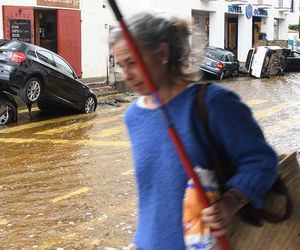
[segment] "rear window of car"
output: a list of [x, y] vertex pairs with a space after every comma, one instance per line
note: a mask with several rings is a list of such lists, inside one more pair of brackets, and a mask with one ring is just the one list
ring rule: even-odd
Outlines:
[[227, 57], [229, 62], [234, 62], [235, 60], [235, 58], [234, 54], [227, 54], [227, 56], [225, 57]]
[[54, 58], [53, 57], [51, 53], [46, 51], [40, 50], [39, 50], [36, 52], [39, 59], [45, 62], [54, 66], [55, 66]]
[[223, 56], [223, 54], [217, 52], [212, 50], [208, 50], [205, 52], [205, 56], [215, 60], [221, 60]]
[[0, 49], [3, 49], [15, 51], [25, 50], [23, 49], [27, 46], [26, 45], [17, 41], [13, 41], [9, 42], [1, 46]]

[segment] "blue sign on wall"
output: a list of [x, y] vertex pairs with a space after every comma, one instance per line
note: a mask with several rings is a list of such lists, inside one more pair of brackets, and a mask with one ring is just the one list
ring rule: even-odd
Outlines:
[[228, 5], [228, 12], [231, 13], [242, 14], [243, 13], [242, 10], [241, 6], [232, 5]]
[[247, 4], [245, 9], [246, 13], [246, 17], [249, 19], [251, 19], [253, 15], [253, 8], [251, 4]]
[[268, 11], [264, 9], [254, 9], [254, 13], [252, 13], [256, 16], [268, 16]]

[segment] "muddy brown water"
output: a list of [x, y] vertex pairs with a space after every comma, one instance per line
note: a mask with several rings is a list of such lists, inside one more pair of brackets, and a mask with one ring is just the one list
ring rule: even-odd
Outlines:
[[[123, 124], [123, 112], [128, 104], [122, 104], [120, 108], [104, 107], [98, 108], [97, 112], [87, 115], [46, 116], [35, 110], [33, 120], [29, 121], [26, 112], [21, 112], [19, 123], [0, 129], [0, 249], [10, 250], [23, 249], [102, 249], [109, 247], [120, 249], [130, 244], [133, 239], [136, 221], [136, 197], [134, 176], [132, 170], [130, 147]], [[247, 104], [251, 107], [256, 118], [262, 126], [267, 139], [279, 153], [300, 149], [300, 87], [300, 74], [290, 74], [283, 77], [275, 77], [268, 79], [258, 79], [243, 77], [223, 80], [222, 84], [236, 91]]]

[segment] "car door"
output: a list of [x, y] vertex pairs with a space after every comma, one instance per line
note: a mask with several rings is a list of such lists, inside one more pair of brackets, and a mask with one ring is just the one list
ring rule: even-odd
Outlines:
[[78, 108], [80, 108], [85, 98], [86, 89], [87, 87], [82, 84], [82, 83], [76, 80], [76, 75], [70, 65], [61, 57], [53, 53], [53, 55], [55, 63], [55, 67], [57, 68], [58, 74], [61, 80], [60, 83], [60, 93], [61, 97], [65, 99], [71, 107], [72, 106]]

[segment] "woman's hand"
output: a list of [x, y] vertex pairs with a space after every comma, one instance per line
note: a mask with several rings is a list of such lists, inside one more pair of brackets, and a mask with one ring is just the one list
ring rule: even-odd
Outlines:
[[221, 199], [209, 207], [202, 210], [202, 220], [207, 226], [211, 228], [212, 232], [215, 237], [219, 237], [225, 235], [227, 231], [227, 226], [241, 207], [249, 202], [249, 199], [239, 192], [235, 190], [230, 190], [225, 193]]

